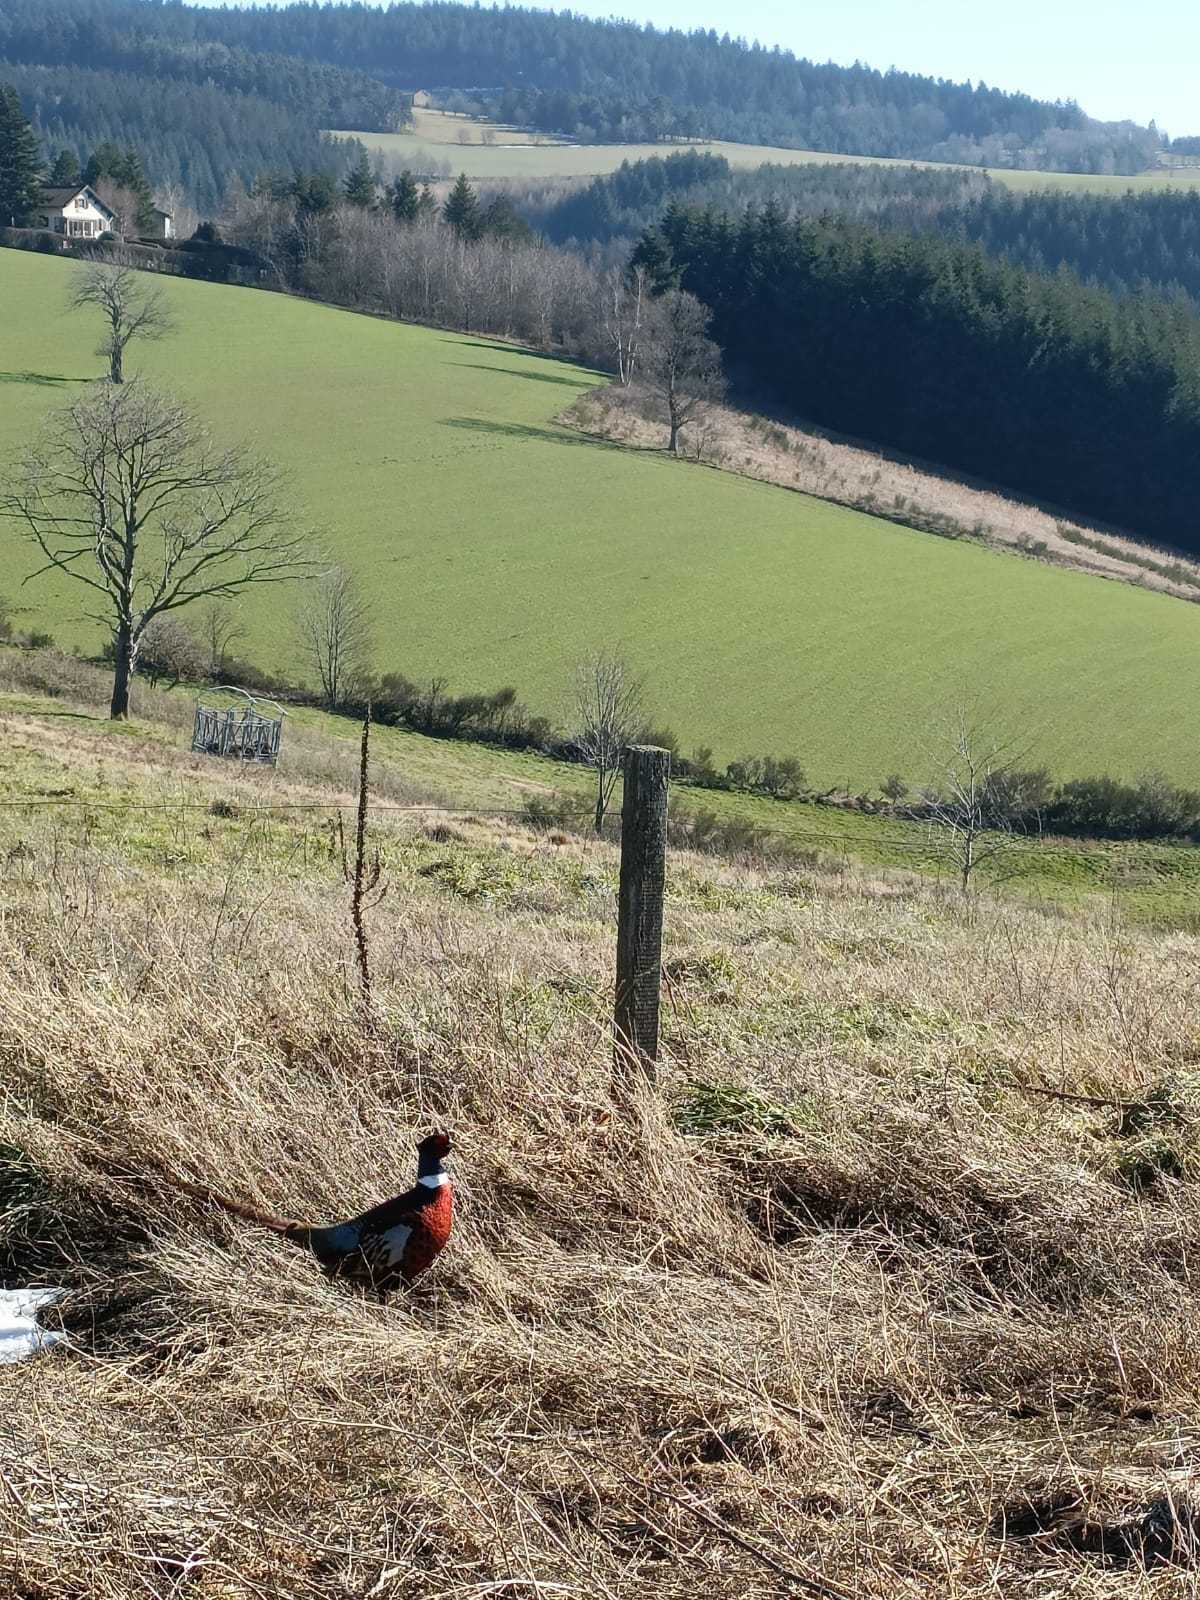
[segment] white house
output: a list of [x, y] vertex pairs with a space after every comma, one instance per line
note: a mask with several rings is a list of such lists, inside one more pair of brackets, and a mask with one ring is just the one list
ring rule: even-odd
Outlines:
[[50, 189], [43, 191], [41, 202], [41, 216], [45, 219], [43, 225], [51, 231], [66, 238], [94, 239], [106, 232], [115, 230], [117, 217], [88, 185], [72, 188]]

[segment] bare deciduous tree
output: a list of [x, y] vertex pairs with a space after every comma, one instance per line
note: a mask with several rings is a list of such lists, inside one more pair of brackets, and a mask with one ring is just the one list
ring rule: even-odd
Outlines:
[[72, 309], [97, 308], [107, 323], [106, 333], [96, 352], [108, 360], [110, 382], [118, 385], [124, 382], [124, 358], [126, 349], [134, 339], [157, 340], [173, 330], [175, 324], [157, 289], [148, 289], [143, 275], [133, 268], [96, 263], [89, 266], [71, 297]]
[[201, 639], [207, 653], [207, 670], [212, 679], [221, 679], [225, 674], [225, 667], [232, 647], [244, 637], [244, 629], [229, 606], [221, 601], [215, 599], [208, 602], [201, 610], [199, 627]]
[[207, 667], [207, 653], [204, 645], [181, 620], [169, 615], [160, 615], [151, 621], [145, 629], [138, 654], [138, 671], [153, 688], [165, 680], [169, 688], [173, 688], [182, 680], [197, 680], [203, 677]]
[[113, 230], [121, 240], [136, 236], [138, 232], [138, 221], [143, 199], [132, 189], [115, 183], [106, 177], [96, 179], [95, 192], [114, 215]]
[[175, 239], [189, 240], [202, 220], [200, 214], [192, 204], [187, 191], [181, 183], [172, 183], [163, 187], [155, 196], [156, 204], [171, 215]]
[[621, 766], [624, 748], [635, 740], [645, 721], [643, 685], [620, 656], [598, 653], [578, 663], [575, 681], [573, 742], [583, 761], [596, 771], [595, 831], [600, 834]]
[[671, 290], [649, 304], [641, 336], [641, 368], [644, 382], [661, 406], [669, 432], [669, 453], [678, 455], [681, 430], [698, 417], [707, 405], [720, 401], [726, 389], [718, 347], [707, 336], [709, 313], [699, 300], [684, 291]]
[[974, 873], [984, 866], [1001, 873], [1026, 829], [1022, 819], [1038, 797], [1028, 791], [1050, 785], [1047, 773], [1020, 771], [1011, 736], [989, 724], [988, 717], [961, 709], [938, 741], [936, 782], [922, 794], [921, 812], [936, 830], [942, 854], [953, 864], [963, 894], [969, 894]]
[[644, 268], [635, 268], [630, 273], [613, 266], [601, 279], [599, 319], [608, 353], [615, 359], [619, 382], [625, 388], [631, 383], [636, 370], [640, 353], [645, 309], [648, 298]]
[[350, 575], [342, 567], [332, 567], [310, 586], [301, 603], [296, 616], [297, 633], [309, 667], [319, 682], [324, 703], [330, 708], [341, 705], [360, 683], [368, 663], [370, 647], [370, 617], [369, 608]]
[[290, 530], [277, 503], [275, 474], [241, 449], [218, 449], [195, 417], [180, 402], [137, 381], [121, 387], [106, 384], [50, 419], [41, 439], [25, 454], [14, 490], [0, 498], [0, 515], [13, 520], [46, 561], [31, 578], [52, 570], [66, 574], [100, 597], [100, 610], [91, 614], [113, 631], [114, 673], [111, 717], [128, 717], [130, 682], [146, 630], [157, 616], [207, 598], [227, 598], [254, 584], [288, 581], [313, 570], [303, 553], [304, 538]]

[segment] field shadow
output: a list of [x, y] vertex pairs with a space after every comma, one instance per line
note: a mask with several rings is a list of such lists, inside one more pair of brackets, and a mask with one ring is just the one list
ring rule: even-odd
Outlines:
[[47, 374], [28, 371], [20, 372], [0, 371], [0, 383], [20, 383], [50, 386], [58, 386], [68, 384], [89, 383], [91, 379], [57, 374]]
[[591, 435], [522, 424], [496, 422], [478, 418], [459, 417], [443, 419], [443, 425], [465, 431], [494, 435], [500, 438], [550, 443], [576, 448], [583, 447], [621, 453], [624, 447], [620, 444]]
[[458, 362], [453, 364], [472, 370], [550, 384], [582, 389], [594, 388], [595, 384], [591, 380], [540, 372], [526, 371], [504, 367], [498, 367], [475, 363]]

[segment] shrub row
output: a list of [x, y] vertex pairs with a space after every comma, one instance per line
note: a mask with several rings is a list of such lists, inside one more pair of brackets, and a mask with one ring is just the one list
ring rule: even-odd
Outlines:
[[[1200, 843], [1200, 791], [1173, 784], [1161, 773], [1148, 773], [1129, 783], [1103, 775], [1056, 782], [1045, 768], [994, 772], [983, 786], [977, 802], [982, 826], [1017, 830], [1033, 835], [1051, 834], [1119, 840], [1146, 839]], [[392, 672], [361, 686], [354, 698], [327, 710], [360, 719], [369, 708], [376, 723], [445, 738], [531, 751], [565, 762], [581, 761], [579, 750], [548, 718], [531, 713], [510, 685], [495, 691], [452, 695], [443, 677], [420, 684]], [[685, 756], [672, 729], [647, 727], [638, 738], [671, 751], [674, 776], [696, 787], [847, 805], [919, 821], [941, 810], [936, 796], [926, 792], [913, 795], [902, 777], [892, 774], [880, 786], [880, 799], [806, 791], [803, 771], [795, 757], [747, 756], [719, 769], [708, 746]], [[138, 671], [150, 682], [209, 681], [200, 644], [177, 619], [166, 619], [142, 648]], [[220, 679], [292, 704], [319, 706], [319, 696], [235, 658], [221, 663]], [[702, 812], [687, 818], [692, 847], [761, 853], [760, 842], [734, 841], [728, 830], [744, 827]], [[16, 631], [14, 608], [0, 597], [0, 641], [40, 650], [54, 643], [48, 633]]]
[[[1104, 775], [1084, 777], [1056, 783], [1045, 768], [996, 772], [983, 784], [978, 799], [978, 815], [983, 826], [1038, 835], [1049, 834], [1119, 840], [1167, 840], [1200, 843], [1200, 791], [1177, 786], [1160, 773], [1148, 773], [1129, 783]], [[926, 794], [910, 799], [902, 779], [891, 777], [883, 787], [891, 801], [894, 814], [919, 821], [939, 810], [936, 797]]]

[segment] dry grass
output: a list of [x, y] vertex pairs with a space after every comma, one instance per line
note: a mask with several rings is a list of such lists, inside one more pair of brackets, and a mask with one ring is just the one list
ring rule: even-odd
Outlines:
[[[924, 465], [891, 458], [853, 442], [722, 406], [712, 408], [685, 441], [689, 454], [706, 463], [947, 537], [962, 538], [1200, 602], [1200, 563], [1122, 536], [1119, 532], [1074, 521], [976, 483], [946, 475]], [[640, 392], [613, 386], [586, 393], [558, 418], [561, 423], [642, 448], [662, 448], [666, 430], [652, 417]]]
[[[1187, 1539], [1144, 1540], [1137, 1517], [1163, 1497], [1184, 1521], [1196, 1468], [1200, 1300], [1189, 1270], [1199, 1241], [1196, 1006], [1200, 943], [984, 903], [965, 908], [917, 879], [671, 863], [665, 1068], [657, 1091], [614, 1094], [606, 1035], [616, 864], [610, 849], [469, 819], [381, 831], [390, 897], [372, 916], [379, 1030], [354, 1025], [346, 894], [337, 864], [297, 818], [264, 831], [221, 811], [200, 819], [195, 852], [95, 813], [0, 811], [0, 1271], [6, 1281], [64, 1283], [71, 1349], [0, 1373], [0, 1592], [17, 1600], [150, 1597], [693, 1597], [1142, 1597], [1196, 1594]], [[414, 1138], [434, 1123], [453, 1128], [462, 1222], [450, 1252], [411, 1296], [381, 1308], [329, 1284], [284, 1244], [216, 1216], [153, 1178], [163, 1170], [286, 1212], [331, 1218], [409, 1182]], [[168, 745], [111, 739], [106, 782], [131, 801], [189, 785], [198, 799], [236, 791], [237, 779], [178, 770]], [[1033, 1083], [1137, 1103], [1122, 1111], [1026, 1094]]]

